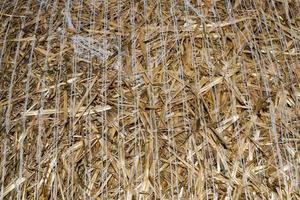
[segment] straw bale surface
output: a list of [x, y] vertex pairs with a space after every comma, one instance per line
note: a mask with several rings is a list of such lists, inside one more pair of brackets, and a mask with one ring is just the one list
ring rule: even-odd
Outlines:
[[191, 199], [300, 199], [299, 180], [300, 148], [300, 27], [299, 0], [180, 0], [140, 0], [0, 0], [0, 154], [0, 199]]

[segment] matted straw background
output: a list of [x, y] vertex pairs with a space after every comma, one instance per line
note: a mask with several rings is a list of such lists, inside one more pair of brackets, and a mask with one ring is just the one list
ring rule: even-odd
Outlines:
[[300, 64], [299, 55], [300, 27], [299, 0], [180, 0], [140, 0], [0, 0], [0, 82], [1, 162], [0, 199], [63, 199], [233, 199], [300, 199], [299, 181], [300, 107]]

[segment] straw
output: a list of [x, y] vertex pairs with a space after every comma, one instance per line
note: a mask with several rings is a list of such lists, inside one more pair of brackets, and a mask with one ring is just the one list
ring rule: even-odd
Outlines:
[[44, 0], [33, 1], [17, 0], [11, 1], [3, 0], [0, 9], [0, 124], [1, 135], [0, 150], [0, 199], [226, 199], [300, 199], [300, 157], [299, 153], [300, 133], [300, 54], [299, 49], [300, 31], [300, 1], [260, 0], [245, 1], [189, 0], [154, 1], [78, 0], [74, 1]]

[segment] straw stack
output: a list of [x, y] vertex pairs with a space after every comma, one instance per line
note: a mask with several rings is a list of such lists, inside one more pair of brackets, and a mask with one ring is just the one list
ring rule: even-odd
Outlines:
[[0, 7], [0, 142], [0, 200], [5, 199], [180, 199], [300, 199], [300, 157], [299, 153], [300, 143], [300, 2], [277, 0], [190, 0], [178, 1], [146, 0], [140, 1], [108, 0], [1, 0]]

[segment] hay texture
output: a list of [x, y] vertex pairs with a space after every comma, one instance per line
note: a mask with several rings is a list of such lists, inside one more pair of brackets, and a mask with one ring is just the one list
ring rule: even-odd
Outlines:
[[300, 199], [300, 157], [299, 153], [300, 141], [300, 0], [146, 0], [140, 1], [130, 0], [0, 0], [0, 154], [0, 199], [38, 199], [42, 200], [51, 199], [67, 200], [72, 199], [215, 199], [269, 199], [273, 200]]

